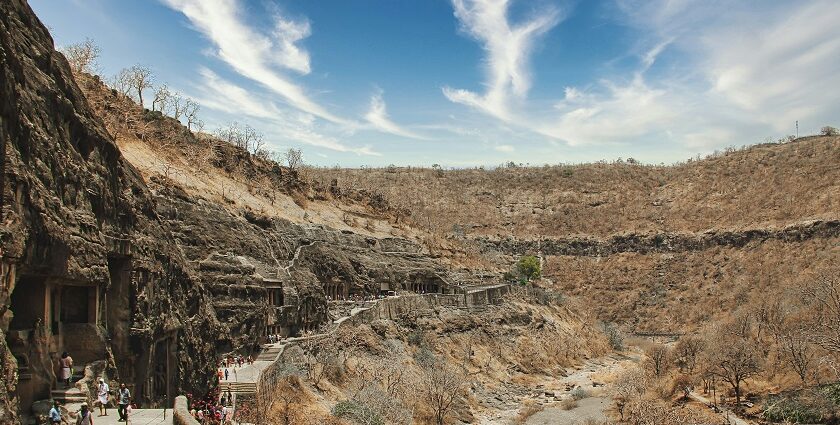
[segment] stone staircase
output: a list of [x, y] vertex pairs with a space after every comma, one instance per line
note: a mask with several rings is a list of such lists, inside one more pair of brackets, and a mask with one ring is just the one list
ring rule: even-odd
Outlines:
[[225, 381], [220, 384], [220, 386], [222, 393], [230, 392], [236, 394], [251, 394], [256, 393], [257, 388], [257, 384], [254, 382], [237, 382]]
[[63, 405], [74, 404], [80, 404], [84, 402], [88, 402], [88, 395], [84, 393], [76, 387], [71, 387], [66, 389], [53, 389], [51, 392], [51, 398], [58, 401]]
[[280, 346], [270, 345], [266, 345], [256, 358], [255, 361], [275, 361], [278, 355], [282, 349]]

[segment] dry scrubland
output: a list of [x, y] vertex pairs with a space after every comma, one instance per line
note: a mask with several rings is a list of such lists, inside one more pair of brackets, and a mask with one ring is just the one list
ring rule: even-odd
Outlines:
[[377, 191], [384, 194], [395, 205], [410, 210], [416, 226], [444, 233], [531, 238], [542, 236], [592, 235], [602, 237], [625, 232], [696, 232], [712, 229], [779, 227], [804, 220], [837, 218], [840, 207], [840, 137], [807, 137], [790, 143], [757, 145], [671, 166], [655, 166], [621, 162], [535, 167], [502, 167], [490, 170], [477, 169], [445, 170], [420, 168], [314, 169], [311, 175], [325, 183], [335, 178], [340, 186]]
[[[728, 408], [745, 410], [742, 414], [806, 421], [835, 420], [840, 388], [818, 386], [838, 379], [840, 346], [840, 304], [820, 304], [840, 292], [836, 265], [840, 259], [836, 230], [814, 236], [782, 239], [751, 237], [742, 243], [647, 251], [544, 256], [542, 285], [568, 296], [536, 299], [519, 292], [502, 305], [474, 312], [442, 307], [392, 320], [340, 328], [326, 337], [290, 346], [261, 383], [263, 390], [241, 413], [255, 415], [261, 423], [443, 423], [485, 421], [502, 411], [515, 424], [557, 423], [590, 410], [631, 425], [718, 423], [721, 418], [701, 406], [713, 395], [727, 395]], [[644, 166], [632, 161], [532, 168], [512, 166], [489, 170], [450, 170], [394, 167], [358, 170], [287, 167], [208, 135], [186, 129], [175, 120], [146, 110], [89, 75], [79, 74], [80, 85], [129, 160], [152, 182], [183, 187], [185, 191], [252, 218], [281, 217], [296, 223], [316, 223], [379, 237], [395, 235], [424, 240], [429, 248], [464, 264], [491, 265], [502, 272], [523, 253], [486, 251], [477, 237], [603, 241], [615, 235], [640, 234], [688, 235], [714, 230], [778, 229], [815, 220], [840, 220], [840, 137], [814, 137], [735, 150], [672, 166]], [[612, 326], [601, 332], [592, 326], [595, 318], [616, 324], [624, 332], [678, 332], [687, 334], [666, 344], [632, 340], [635, 352]], [[593, 368], [587, 383], [597, 391], [575, 384], [556, 390], [562, 396], [548, 403], [534, 394], [536, 386], [569, 384], [568, 367]], [[625, 358], [609, 367], [591, 360], [615, 350]], [[748, 409], [733, 402], [742, 398], [756, 403]], [[586, 423], [604, 423], [595, 416]]]
[[345, 423], [388, 424], [473, 422], [484, 411], [498, 408], [491, 403], [497, 399], [517, 407], [520, 398], [533, 391], [533, 384], [542, 377], [560, 374], [568, 367], [578, 364], [585, 357], [599, 356], [609, 351], [606, 339], [559, 299], [540, 297], [518, 292], [509, 296], [504, 306], [478, 311], [468, 311], [438, 306], [434, 310], [411, 312], [396, 320], [378, 320], [368, 324], [342, 326], [325, 338], [287, 346], [281, 361], [266, 373], [260, 383], [264, 391], [249, 404], [248, 414], [261, 418], [260, 423], [271, 424]]

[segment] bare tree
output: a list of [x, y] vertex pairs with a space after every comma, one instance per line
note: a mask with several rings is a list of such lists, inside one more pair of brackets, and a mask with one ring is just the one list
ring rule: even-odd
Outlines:
[[61, 50], [67, 59], [72, 71], [76, 73], [80, 73], [85, 72], [89, 73], [93, 71], [96, 66], [96, 62], [100, 54], [101, 50], [91, 39], [87, 38], [84, 42], [68, 45]]
[[623, 371], [613, 383], [613, 396], [622, 421], [624, 421], [624, 417], [625, 409], [629, 403], [637, 397], [640, 399], [646, 391], [648, 378], [643, 370], [639, 368], [631, 368]]
[[680, 338], [678, 342], [676, 343], [673, 354], [674, 360], [681, 372], [687, 369], [689, 373], [693, 373], [697, 364], [697, 358], [703, 350], [705, 342], [703, 339], [692, 335], [688, 335]]
[[196, 102], [191, 99], [186, 99], [184, 109], [184, 115], [187, 121], [188, 130], [192, 131], [192, 126], [196, 124], [199, 120], [198, 115], [200, 107]]
[[818, 359], [816, 347], [811, 344], [807, 336], [806, 330], [799, 326], [800, 322], [790, 324], [783, 333], [779, 336], [779, 349], [784, 359], [793, 371], [800, 377], [803, 386], [807, 385], [808, 378], [812, 376], [814, 368]]
[[814, 343], [835, 354], [840, 353], [840, 272], [833, 272], [819, 276], [814, 282], [802, 289], [805, 300], [810, 306], [812, 310], [809, 337]]
[[648, 368], [654, 376], [659, 377], [663, 376], [668, 370], [670, 354], [670, 350], [667, 346], [660, 344], [656, 344], [645, 351], [648, 358], [647, 363]]
[[148, 88], [152, 87], [153, 74], [148, 68], [138, 65], [134, 65], [128, 69], [130, 87], [136, 92], [139, 103], [141, 107], [144, 107], [143, 95], [143, 91]]
[[288, 168], [292, 171], [298, 170], [303, 163], [302, 153], [300, 149], [294, 149], [290, 148], [285, 152], [284, 157], [286, 161]]
[[128, 96], [132, 88], [132, 76], [129, 69], [123, 69], [113, 77], [112, 87], [123, 96]]
[[740, 405], [741, 387], [745, 380], [760, 372], [764, 359], [756, 347], [755, 341], [741, 335], [743, 329], [742, 324], [737, 322], [720, 328], [714, 335], [714, 342], [710, 341], [707, 346], [705, 363], [707, 367], [706, 371], [709, 375], [716, 376], [729, 383], [735, 393], [736, 399], [736, 405]]
[[422, 396], [432, 410], [435, 424], [439, 425], [443, 425], [446, 418], [460, 394], [466, 380], [466, 376], [463, 370], [440, 361], [436, 361], [431, 364], [421, 369], [420, 381], [420, 385], [422, 392]]
[[169, 90], [167, 84], [163, 84], [158, 86], [154, 93], [154, 98], [151, 105], [151, 111], [159, 111], [165, 114], [167, 106], [168, 106], [171, 99], [172, 94]]
[[185, 113], [186, 101], [187, 99], [183, 97], [177, 93], [171, 93], [170, 98], [170, 103], [172, 110], [172, 117], [180, 122], [180, 117]]

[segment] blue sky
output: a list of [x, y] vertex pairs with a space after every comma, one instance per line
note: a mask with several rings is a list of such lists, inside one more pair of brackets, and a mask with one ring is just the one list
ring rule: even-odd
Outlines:
[[678, 0], [353, 0], [158, 0], [29, 0], [32, 7], [51, 31], [58, 47], [91, 38], [102, 48], [98, 71], [107, 78], [136, 63], [153, 69], [155, 80], [197, 101], [208, 132], [234, 121], [258, 128], [274, 150], [301, 148], [308, 163], [331, 166], [400, 165], [491, 166], [510, 161], [540, 165], [633, 157], [649, 163], [670, 163], [730, 146], [751, 144], [793, 133], [797, 119], [802, 134], [815, 132], [824, 125], [840, 126], [840, 2], [833, 0], [770, 1]]

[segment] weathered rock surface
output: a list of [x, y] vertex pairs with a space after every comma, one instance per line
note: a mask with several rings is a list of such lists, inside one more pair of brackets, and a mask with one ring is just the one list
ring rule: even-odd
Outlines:
[[624, 252], [647, 253], [661, 253], [695, 251], [705, 250], [714, 247], [742, 247], [750, 243], [759, 243], [769, 240], [777, 240], [787, 242], [798, 242], [814, 238], [834, 238], [840, 236], [840, 219], [808, 222], [792, 225], [779, 229], [753, 229], [741, 231], [721, 230], [712, 230], [701, 233], [667, 233], [623, 234], [604, 239], [584, 237], [529, 239], [503, 238], [505, 239], [473, 238], [469, 240], [479, 244], [484, 252], [498, 252], [510, 255], [521, 255], [542, 253], [542, 255], [590, 256], [595, 257], [611, 255]]
[[[197, 391], [207, 387], [212, 372], [214, 316], [206, 295], [184, 260], [166, 224], [158, 215], [156, 202], [137, 171], [124, 160], [98, 117], [91, 112], [62, 55], [56, 52], [50, 34], [23, 0], [11, 0], [0, 3], [0, 140], [3, 144], [2, 179], [2, 223], [0, 227], [0, 318], [0, 356], [3, 378], [0, 387], [0, 423], [18, 422], [17, 412], [30, 409], [15, 397], [40, 396], [54, 379], [52, 364], [56, 353], [77, 342], [71, 335], [82, 336], [89, 350], [77, 353], [77, 361], [107, 359], [123, 381], [133, 384], [138, 400], [146, 402], [160, 401], [161, 393], [142, 386], [157, 373], [156, 342], [167, 339], [169, 353], [157, 352], [169, 359], [171, 384], [176, 391]], [[56, 309], [43, 307], [59, 292], [71, 286], [84, 288], [90, 301], [87, 324], [62, 324], [63, 317], [51, 317]], [[19, 345], [7, 347], [9, 328], [29, 338], [10, 339]], [[33, 360], [47, 355], [47, 365], [41, 365]], [[28, 368], [27, 376], [17, 374], [19, 366]]]

